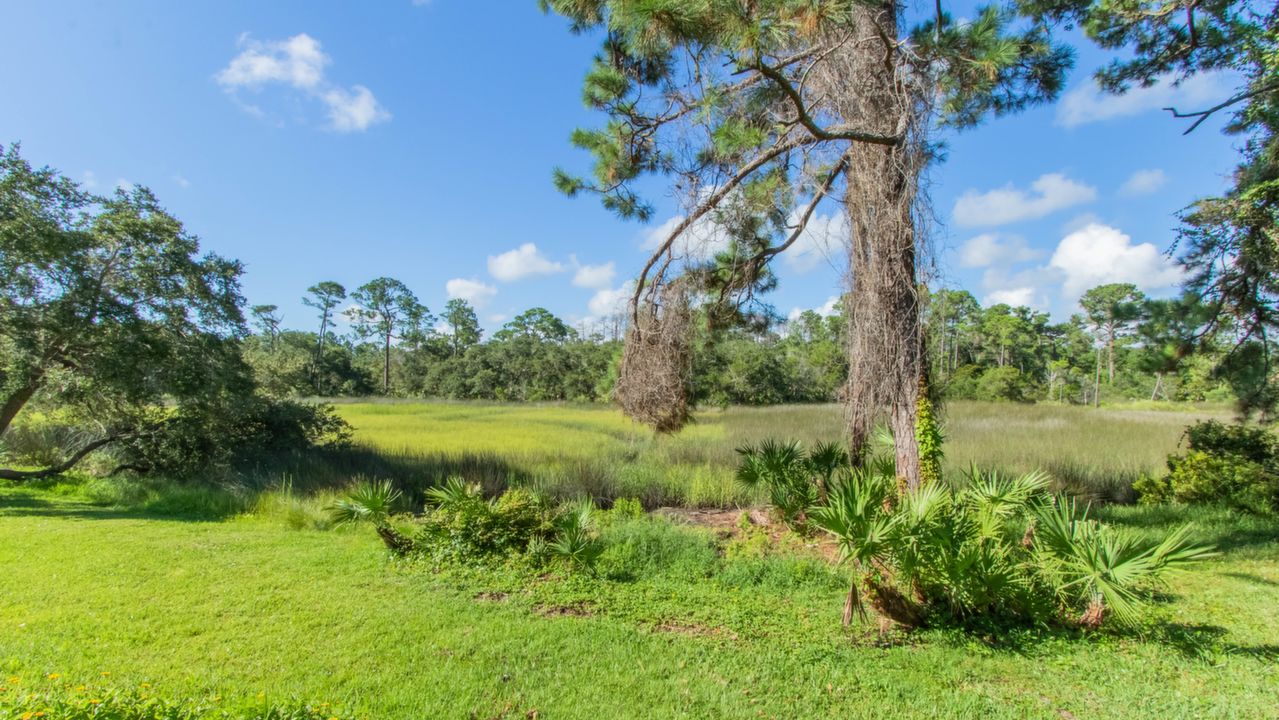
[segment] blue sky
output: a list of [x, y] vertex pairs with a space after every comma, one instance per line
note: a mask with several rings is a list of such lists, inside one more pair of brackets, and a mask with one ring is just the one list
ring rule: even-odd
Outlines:
[[[330, 278], [352, 288], [380, 274], [402, 279], [435, 311], [452, 295], [471, 298], [488, 328], [537, 304], [575, 322], [600, 314], [644, 261], [646, 242], [678, 212], [668, 201], [649, 226], [618, 220], [589, 198], [565, 199], [549, 183], [552, 166], [585, 167], [587, 160], [566, 142], [572, 128], [600, 121], [580, 103], [580, 81], [596, 43], [568, 33], [564, 20], [539, 13], [533, 0], [380, 0], [372, 3], [57, 1], [6, 5], [6, 41], [0, 45], [0, 143], [20, 141], [29, 161], [51, 165], [102, 193], [121, 183], [147, 184], [209, 249], [245, 262], [244, 290], [250, 302], [279, 304], [290, 327], [311, 327], [313, 314], [299, 302], [307, 285]], [[1065, 319], [1082, 289], [1101, 282], [1133, 281], [1154, 295], [1170, 293], [1178, 276], [1163, 254], [1175, 238], [1175, 212], [1199, 196], [1220, 192], [1235, 161], [1231, 142], [1212, 121], [1187, 138], [1161, 106], [1199, 107], [1228, 91], [1220, 78], [1201, 78], [1179, 89], [1161, 87], [1120, 98], [1100, 98], [1091, 88], [1090, 72], [1106, 58], [1083, 44], [1063, 101], [948, 138], [948, 159], [931, 173], [931, 194], [938, 218], [939, 264], [945, 284], [968, 289], [983, 302], [1026, 303]], [[770, 299], [782, 313], [826, 306], [839, 287], [839, 255], [823, 251], [816, 231], [805, 253], [780, 264], [780, 288]], [[839, 231], [831, 213], [817, 227]]]

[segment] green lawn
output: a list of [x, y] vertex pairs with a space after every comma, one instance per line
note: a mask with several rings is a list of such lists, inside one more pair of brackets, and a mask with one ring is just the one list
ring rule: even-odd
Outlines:
[[[1048, 639], [998, 649], [977, 638], [961, 639], [934, 633], [890, 647], [877, 647], [868, 630], [846, 636], [836, 627], [841, 591], [798, 594], [799, 607], [777, 612], [812, 613], [810, 627], [791, 638], [772, 632], [668, 632], [642, 621], [643, 610], [600, 611], [589, 617], [548, 617], [535, 611], [536, 598], [516, 593], [501, 602], [474, 599], [486, 575], [445, 576], [389, 564], [370, 533], [294, 531], [257, 519], [202, 522], [146, 517], [6, 490], [0, 521], [0, 662], [24, 686], [55, 672], [67, 683], [102, 682], [128, 686], [150, 683], [162, 696], [297, 697], [373, 718], [522, 716], [535, 708], [543, 718], [658, 717], [1065, 717], [1063, 710], [1077, 717], [1278, 717], [1279, 565], [1275, 527], [1226, 525], [1223, 536], [1243, 545], [1183, 578], [1166, 613], [1173, 625], [1158, 625], [1151, 638]], [[651, 592], [649, 588], [622, 588], [621, 594]], [[697, 591], [670, 583], [672, 593]]]
[[[873, 627], [839, 628], [843, 573], [807, 559], [722, 560], [728, 570], [711, 578], [677, 569], [629, 581], [562, 575], [535, 577], [511, 568], [460, 570], [390, 562], [370, 530], [291, 530], [274, 511], [208, 522], [86, 502], [66, 485], [41, 491], [0, 487], [0, 681], [11, 694], [53, 684], [141, 687], [165, 697], [220, 697], [223, 704], [300, 700], [332, 707], [335, 715], [375, 718], [537, 718], [707, 717], [1242, 718], [1279, 717], [1279, 523], [1213, 510], [1110, 508], [1102, 514], [1139, 532], [1153, 532], [1190, 519], [1224, 554], [1180, 576], [1143, 631], [1083, 638], [1060, 632], [968, 633], [932, 631], [881, 643]], [[601, 454], [647, 441], [603, 409], [485, 407], [449, 406], [370, 405], [344, 407], [366, 440], [404, 432], [394, 443], [437, 443], [466, 453], [469, 428], [488, 423], [490, 430], [473, 436], [487, 451], [539, 462], [574, 456], [590, 441]], [[697, 429], [704, 439], [669, 438], [707, 453], [694, 463], [717, 468], [715, 456], [734, 442], [824, 416], [827, 429], [838, 426], [830, 409], [784, 408], [711, 413]], [[1067, 423], [1128, 423], [1172, 447], [1186, 418], [1062, 414], [1060, 424], [1019, 407], [1020, 431], [1047, 453]], [[986, 428], [982, 414], [971, 413], [966, 426], [954, 423], [955, 455]], [[1132, 438], [1111, 432], [1093, 439], [1094, 451], [1115, 452]], [[501, 444], [511, 437], [524, 438], [520, 449]]]

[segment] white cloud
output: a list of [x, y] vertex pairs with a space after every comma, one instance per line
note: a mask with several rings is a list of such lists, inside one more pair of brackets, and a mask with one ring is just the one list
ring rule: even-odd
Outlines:
[[173, 180], [179, 187], [184, 189], [189, 188], [191, 184], [190, 181], [181, 175], [174, 175]]
[[579, 265], [572, 281], [576, 287], [600, 289], [610, 287], [616, 274], [615, 263], [611, 261], [600, 265]]
[[454, 278], [446, 282], [446, 291], [449, 299], [463, 299], [476, 308], [480, 308], [487, 304], [498, 292], [496, 288], [474, 279]]
[[491, 314], [486, 317], [486, 320], [491, 323], [498, 324], [506, 322], [509, 318], [509, 316], [505, 314], [501, 313], [494, 313], [496, 314]]
[[340, 88], [334, 88], [324, 93], [322, 98], [329, 110], [329, 116], [332, 128], [340, 132], [362, 131], [374, 124], [391, 119], [391, 114], [384, 107], [380, 105], [370, 90], [362, 85], [354, 85], [350, 91]]
[[86, 189], [91, 190], [95, 189], [98, 184], [96, 174], [90, 170], [85, 170], [82, 174], [81, 179], [81, 183]]
[[[792, 270], [800, 274], [812, 271], [823, 261], [829, 260], [837, 249], [842, 249], [849, 240], [849, 230], [846, 216], [843, 212], [830, 215], [814, 214], [796, 242], [781, 256], [784, 263]], [[794, 212], [788, 221], [792, 226], [799, 221], [799, 212]]]
[[1120, 188], [1120, 193], [1128, 197], [1152, 194], [1161, 188], [1167, 181], [1167, 177], [1162, 169], [1146, 169], [1137, 171], [1130, 176]]
[[1032, 307], [1036, 304], [1035, 287], [1018, 287], [992, 291], [986, 297], [983, 304], [988, 307], [997, 304], [1005, 304], [1015, 307]]
[[628, 305], [634, 290], [634, 281], [628, 281], [621, 286], [615, 289], [604, 288], [595, 293], [588, 303], [588, 310], [593, 317], [606, 317], [623, 313], [627, 310]]
[[494, 256], [489, 256], [487, 262], [488, 272], [499, 281], [508, 282], [518, 280], [528, 276], [554, 274], [564, 271], [564, 264], [552, 261], [542, 255], [534, 243], [525, 243], [516, 249]]
[[[822, 317], [830, 317], [835, 315], [837, 311], [836, 306], [840, 300], [840, 296], [836, 295], [829, 297], [824, 304], [812, 310]], [[800, 317], [807, 309], [795, 307], [788, 314], [788, 320], [793, 321]]]
[[953, 213], [956, 222], [963, 226], [992, 226], [1039, 218], [1068, 207], [1093, 201], [1098, 196], [1095, 188], [1072, 180], [1059, 173], [1049, 173], [1041, 176], [1031, 184], [1031, 192], [1016, 188], [1011, 184], [982, 193], [969, 189], [956, 202]]
[[987, 233], [969, 239], [959, 250], [959, 257], [961, 266], [970, 268], [985, 267], [993, 265], [1006, 265], [1038, 259], [1042, 253], [1027, 246], [1025, 240], [1018, 236], [1002, 236], [997, 234]]
[[1057, 106], [1056, 124], [1070, 127], [1143, 113], [1168, 107], [1176, 107], [1184, 111], [1224, 99], [1227, 85], [1221, 73], [1205, 73], [1191, 77], [1175, 87], [1166, 78], [1149, 87], [1135, 87], [1121, 95], [1105, 93], [1091, 80], [1068, 91]]
[[118, 178], [114, 186], [116, 190], [128, 193], [133, 191], [136, 187], [134, 183], [124, 178]]
[[[730, 244], [730, 237], [724, 229], [710, 219], [708, 213], [682, 232], [674, 244], [675, 255], [696, 260], [710, 259], [716, 254], [728, 248]], [[682, 216], [675, 216], [645, 233], [641, 246], [647, 250], [655, 250], [662, 245], [681, 223], [686, 219]]]
[[244, 49], [224, 68], [215, 75], [216, 82], [232, 95], [244, 110], [258, 117], [265, 114], [259, 106], [241, 101], [238, 96], [239, 91], [259, 91], [269, 85], [285, 85], [321, 102], [327, 107], [331, 129], [340, 132], [362, 131], [374, 124], [389, 120], [392, 116], [376, 99], [371, 91], [363, 85], [355, 85], [348, 89], [336, 86], [325, 78], [325, 69], [333, 61], [323, 51], [319, 41], [306, 34], [302, 33], [282, 41], [255, 41], [246, 34], [240, 37], [239, 44]]
[[322, 50], [319, 42], [303, 32], [287, 40], [261, 42], [252, 40], [247, 34], [240, 36], [239, 44], [245, 49], [215, 76], [218, 83], [226, 88], [245, 88], [256, 89], [272, 83], [283, 83], [301, 89], [317, 88], [324, 82], [324, 68], [332, 61]]
[[1132, 244], [1130, 236], [1115, 228], [1094, 222], [1062, 238], [1050, 261], [1050, 266], [1064, 274], [1063, 291], [1066, 299], [1075, 300], [1085, 291], [1102, 283], [1130, 282], [1147, 291], [1171, 287], [1180, 283], [1183, 277], [1182, 270], [1151, 243]]

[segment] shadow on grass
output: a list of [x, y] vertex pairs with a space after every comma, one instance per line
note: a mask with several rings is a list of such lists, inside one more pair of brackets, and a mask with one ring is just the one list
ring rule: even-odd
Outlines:
[[196, 504], [175, 503], [168, 497], [135, 507], [126, 507], [99, 505], [76, 499], [52, 501], [25, 493], [0, 494], [0, 517], [41, 517], [89, 520], [161, 520], [187, 522], [219, 522], [242, 512], [244, 508], [241, 502], [203, 503]]
[[1125, 507], [1110, 506], [1097, 508], [1094, 515], [1103, 521], [1118, 526], [1129, 528], [1140, 533], [1161, 534], [1173, 528], [1186, 524], [1192, 525], [1198, 540], [1216, 547], [1219, 552], [1225, 553], [1238, 550], [1270, 546], [1279, 549], [1279, 518], [1243, 513], [1223, 507], [1175, 505], [1138, 505]]
[[[1099, 632], [1090, 632], [1074, 627], [1029, 628], [1025, 627], [986, 628], [953, 626], [936, 629], [943, 642], [956, 646], [969, 646], [976, 641], [992, 651], [1030, 657], [1052, 655], [1089, 645], [1101, 646], [1117, 641], [1136, 641], [1166, 647], [1189, 659], [1211, 662], [1225, 655], [1255, 658], [1267, 662], [1279, 662], [1279, 644], [1243, 645], [1226, 641], [1229, 630], [1216, 625], [1164, 622], [1133, 629], [1110, 629]], [[910, 645], [917, 641], [909, 634], [893, 637], [890, 645]]]
[[1270, 587], [1279, 587], [1279, 582], [1262, 577], [1251, 573], [1235, 572], [1223, 572], [1221, 575], [1244, 581], [1250, 583]]
[[279, 455], [242, 471], [257, 488], [266, 490], [286, 480], [292, 489], [307, 492], [346, 488], [357, 478], [391, 480], [415, 505], [425, 502], [427, 490], [442, 485], [449, 477], [459, 477], [467, 482], [480, 484], [487, 494], [494, 495], [511, 486], [526, 483], [529, 478], [527, 471], [516, 467], [495, 453], [462, 453], [458, 454], [404, 451], [391, 451], [363, 446], [353, 446], [336, 450], [316, 451]]

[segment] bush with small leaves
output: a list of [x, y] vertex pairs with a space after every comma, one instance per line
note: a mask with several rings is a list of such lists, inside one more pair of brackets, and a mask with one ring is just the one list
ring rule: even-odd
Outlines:
[[423, 517], [420, 541], [423, 549], [442, 559], [469, 562], [499, 555], [523, 553], [535, 538], [547, 539], [554, 534], [555, 510], [543, 499], [524, 489], [510, 489], [495, 499], [484, 498], [479, 485], [469, 485], [458, 478], [450, 478], [445, 484], [428, 492], [428, 500], [436, 505]]
[[1254, 513], [1279, 512], [1279, 438], [1268, 428], [1237, 424], [1229, 425], [1214, 421], [1192, 425], [1186, 432], [1188, 451], [1168, 457], [1168, 474], [1162, 477], [1145, 477], [1133, 484], [1143, 503], [1223, 504]]

